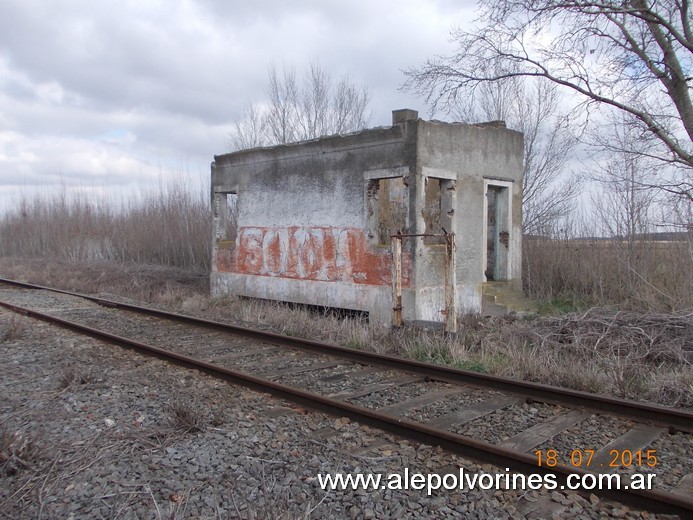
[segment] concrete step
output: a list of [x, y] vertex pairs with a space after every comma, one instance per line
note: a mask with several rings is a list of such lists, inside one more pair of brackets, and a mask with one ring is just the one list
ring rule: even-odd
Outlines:
[[511, 313], [523, 314], [534, 313], [538, 308], [537, 303], [530, 299], [521, 291], [514, 289], [511, 282], [488, 282], [484, 284], [482, 294], [482, 314], [493, 316], [503, 315]]
[[487, 282], [483, 284], [483, 294], [500, 294], [508, 292], [512, 292], [515, 290], [512, 283], [504, 281], [497, 282]]
[[515, 305], [532, 304], [537, 305], [534, 301], [526, 297], [524, 294], [517, 292], [517, 293], [498, 295], [483, 295], [482, 301], [489, 304], [506, 305]]

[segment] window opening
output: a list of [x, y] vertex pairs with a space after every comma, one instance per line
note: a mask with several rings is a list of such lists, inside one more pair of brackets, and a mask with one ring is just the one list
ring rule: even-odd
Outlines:
[[217, 246], [221, 249], [234, 250], [238, 233], [238, 195], [235, 193], [228, 193], [215, 193], [215, 200], [214, 214], [215, 226], [215, 235]]
[[367, 188], [368, 210], [368, 238], [380, 246], [390, 246], [390, 236], [406, 229], [408, 218], [408, 190], [403, 177], [394, 177], [392, 178], [374, 179], [369, 181]]

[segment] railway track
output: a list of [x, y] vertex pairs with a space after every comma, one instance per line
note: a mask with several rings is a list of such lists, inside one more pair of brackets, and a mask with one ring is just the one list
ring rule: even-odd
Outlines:
[[[377, 427], [390, 433], [442, 448], [476, 460], [526, 474], [555, 474], [558, 486], [565, 486], [570, 475], [590, 476], [611, 473], [626, 476], [634, 472], [668, 474], [666, 478], [654, 478], [655, 490], [623, 489], [584, 489], [580, 490], [651, 511], [690, 517], [693, 512], [693, 462], [691, 458], [693, 412], [668, 408], [474, 373], [218, 323], [80, 294], [0, 279], [0, 306], [151, 355], [323, 411]], [[674, 460], [677, 449], [688, 461]]]

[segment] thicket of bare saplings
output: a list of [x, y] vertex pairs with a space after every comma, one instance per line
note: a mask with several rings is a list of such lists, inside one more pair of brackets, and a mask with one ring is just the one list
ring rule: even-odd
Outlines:
[[614, 238], [609, 240], [541, 239], [526, 238], [524, 242], [523, 273], [525, 289], [531, 297], [539, 301], [560, 303], [567, 308], [582, 308], [592, 306], [616, 305], [622, 308], [647, 311], [674, 311], [693, 308], [693, 252], [690, 241], [629, 240]]
[[86, 261], [101, 260], [116, 262], [133, 262], [207, 271], [210, 266], [211, 215], [207, 193], [196, 193], [182, 185], [173, 184], [137, 199], [122, 203], [102, 198], [96, 199], [78, 195], [68, 196], [63, 192], [53, 197], [22, 198], [17, 207], [0, 218], [0, 256], [11, 257], [59, 259]]

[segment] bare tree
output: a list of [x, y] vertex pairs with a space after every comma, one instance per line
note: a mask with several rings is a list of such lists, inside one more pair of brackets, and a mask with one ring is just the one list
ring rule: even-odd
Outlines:
[[[657, 194], [655, 198], [661, 198], [662, 192], [666, 192], [674, 198], [681, 198], [683, 204], [691, 205], [693, 201], [693, 177], [691, 168], [673, 166], [660, 161], [651, 153], [653, 144], [651, 136], [643, 133], [640, 128], [633, 124], [632, 119], [622, 112], [607, 109], [602, 111], [599, 118], [595, 118], [584, 136], [584, 143], [594, 151], [597, 160], [611, 162], [615, 159], [629, 162], [634, 170], [643, 175], [631, 177], [630, 181], [638, 191], [651, 190]], [[622, 165], [627, 170], [628, 166]]]
[[650, 188], [656, 173], [656, 166], [651, 159], [640, 155], [631, 154], [626, 151], [637, 146], [639, 136], [630, 126], [614, 124], [608, 138], [620, 152], [610, 153], [603, 161], [595, 163], [595, 169], [590, 175], [598, 184], [600, 190], [591, 194], [595, 220], [601, 235], [610, 239], [609, 244], [617, 254], [615, 258], [621, 286], [632, 295], [636, 294], [643, 283], [653, 286], [646, 278], [654, 272], [651, 263], [656, 257], [653, 253], [654, 210], [660, 191]]
[[324, 135], [330, 132], [330, 95], [331, 81], [329, 75], [320, 67], [315, 64], [311, 63], [309, 69], [307, 80], [305, 84], [299, 106], [300, 110], [297, 120], [299, 125], [301, 138], [311, 138]]
[[238, 149], [246, 149], [258, 147], [263, 145], [265, 128], [264, 127], [263, 117], [260, 107], [255, 104], [249, 104], [245, 110], [241, 119], [234, 123], [234, 127], [231, 133], [234, 147]]
[[[665, 229], [674, 230], [682, 234], [685, 238], [687, 249], [687, 259], [690, 266], [693, 266], [693, 204], [683, 198], [668, 196], [661, 204], [662, 213], [661, 217], [661, 221]], [[693, 294], [693, 277], [688, 276], [688, 284], [690, 287], [689, 294]], [[689, 269], [689, 273], [693, 271], [693, 269]]]
[[[655, 175], [654, 166], [646, 164], [643, 158], [630, 154], [622, 153], [612, 155], [602, 164], [597, 163], [597, 168], [590, 176], [599, 183], [599, 195], [593, 195], [593, 201], [598, 223], [602, 229], [602, 234], [611, 238], [625, 241], [630, 244], [644, 237], [654, 229], [653, 209], [657, 193], [643, 182]], [[623, 134], [614, 136], [615, 139], [623, 138]]]
[[365, 87], [357, 88], [351, 83], [348, 77], [342, 77], [336, 86], [334, 93], [332, 110], [331, 113], [333, 118], [331, 130], [337, 133], [344, 133], [361, 129], [366, 127], [371, 116], [368, 108], [369, 102], [369, 93]]
[[[630, 126], [649, 144], [645, 148], [627, 149], [628, 153], [643, 155], [684, 169], [689, 180], [693, 166], [693, 108], [690, 91], [693, 41], [688, 0], [488, 0], [481, 4], [482, 13], [473, 31], [454, 30], [453, 37], [458, 49], [450, 55], [428, 60], [423, 66], [409, 70], [404, 88], [426, 95], [434, 106], [448, 106], [461, 96], [474, 96], [480, 85], [512, 77], [543, 77], [576, 94], [583, 108], [610, 107], [625, 115]], [[680, 187], [681, 194], [690, 199], [693, 195], [685, 184]]]
[[273, 65], [268, 72], [268, 83], [265, 102], [251, 105], [234, 125], [231, 134], [232, 147], [238, 149], [287, 143], [316, 138], [326, 135], [362, 130], [367, 124], [370, 117], [368, 109], [369, 95], [367, 88], [354, 85], [346, 76], [341, 78], [335, 86], [329, 73], [316, 63], [311, 64], [303, 82], [299, 84], [294, 70], [285, 68], [280, 72]]
[[523, 225], [523, 234], [547, 235], [557, 228], [557, 223], [573, 209], [575, 198], [581, 186], [581, 178], [573, 173], [565, 180], [562, 175], [577, 143], [577, 138], [564, 114], [559, 109], [560, 98], [555, 85], [545, 81], [527, 81], [523, 78], [516, 77], [481, 85], [475, 98], [457, 106], [455, 110], [457, 118], [470, 122], [504, 120], [508, 127], [524, 133]]
[[299, 123], [299, 89], [296, 82], [294, 69], [284, 69], [281, 78], [276, 68], [271, 66], [268, 73], [267, 102], [267, 108], [263, 118], [266, 137], [271, 143], [284, 143], [296, 141], [299, 131], [297, 127]]

